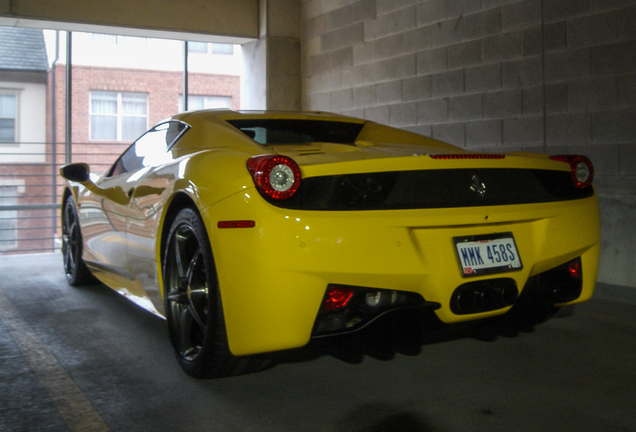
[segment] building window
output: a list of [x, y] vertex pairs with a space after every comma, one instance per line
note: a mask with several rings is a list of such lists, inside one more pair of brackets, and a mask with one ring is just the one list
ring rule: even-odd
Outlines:
[[[0, 212], [0, 251], [4, 251], [17, 248], [17, 210], [4, 210]], [[17, 202], [18, 186], [0, 186], [0, 207], [5, 206], [17, 206]]]
[[[215, 96], [193, 95], [188, 95], [188, 111], [207, 109], [232, 109], [232, 96]], [[179, 104], [179, 111], [183, 111], [183, 95], [180, 95]]]
[[92, 40], [93, 44], [98, 45], [104, 46], [109, 45], [116, 45], [117, 43], [117, 37], [116, 35], [104, 34], [93, 33], [92, 36]]
[[230, 44], [195, 42], [189, 41], [188, 44], [188, 53], [210, 54], [233, 55], [234, 51], [234, 45]]
[[130, 36], [122, 36], [107, 34], [91, 33], [92, 44], [100, 46], [127, 45], [134, 47], [145, 47], [147, 44], [147, 40], [146, 38]]
[[90, 91], [90, 134], [91, 140], [132, 141], [145, 132], [147, 128], [148, 97], [146, 93]]
[[0, 142], [16, 142], [17, 140], [16, 134], [17, 100], [17, 96], [14, 94], [0, 94]]
[[234, 46], [230, 44], [225, 44], [213, 43], [212, 42], [211, 47], [212, 54], [216, 54], [233, 55], [233, 52]]
[[191, 53], [200, 53], [207, 54], [208, 50], [208, 43], [200, 42], [188, 42], [188, 52]]

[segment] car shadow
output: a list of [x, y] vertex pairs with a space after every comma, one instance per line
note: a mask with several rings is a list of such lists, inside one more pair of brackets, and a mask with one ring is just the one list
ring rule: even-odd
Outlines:
[[465, 339], [470, 339], [485, 342], [494, 342], [501, 338], [514, 338], [520, 335], [534, 332], [537, 325], [541, 325], [544, 321], [574, 315], [574, 306], [567, 306], [558, 311], [551, 310], [529, 316], [527, 311], [513, 311], [500, 317], [451, 325], [444, 324], [432, 314], [423, 314], [419, 311], [410, 311], [399, 315], [387, 316], [372, 323], [363, 329], [351, 335], [314, 339], [305, 347], [268, 354], [273, 366], [277, 364], [305, 362], [314, 360], [320, 357], [329, 356], [350, 364], [359, 364], [367, 357], [387, 361], [393, 359], [396, 355], [415, 356], [419, 355], [427, 345], [445, 343]]
[[433, 432], [437, 430], [428, 420], [416, 412], [396, 405], [381, 403], [370, 403], [360, 405], [341, 420], [336, 427], [336, 431], [351, 432], [390, 432], [394, 431], [407, 432]]

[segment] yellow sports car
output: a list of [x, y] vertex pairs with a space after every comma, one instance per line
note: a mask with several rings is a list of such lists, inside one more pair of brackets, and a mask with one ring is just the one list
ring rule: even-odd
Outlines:
[[405, 310], [433, 313], [444, 325], [487, 318], [519, 310], [526, 314], [587, 300], [592, 296], [599, 264], [600, 228], [598, 200], [592, 184], [593, 166], [585, 156], [555, 156], [515, 153], [473, 153], [427, 137], [359, 119], [323, 113], [200, 111], [178, 114], [156, 125], [130, 146], [103, 176], [94, 175], [84, 163], [67, 164], [59, 170], [68, 183], [63, 194], [62, 217], [64, 267], [71, 286], [88, 283], [93, 276], [143, 307], [166, 318], [179, 363], [188, 374], [197, 377], [222, 377], [258, 368], [258, 354], [304, 346], [313, 340], [356, 332], [382, 316]]

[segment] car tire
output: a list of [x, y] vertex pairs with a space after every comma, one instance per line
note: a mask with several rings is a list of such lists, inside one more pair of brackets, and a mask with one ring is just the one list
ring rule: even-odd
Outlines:
[[82, 257], [83, 251], [83, 242], [77, 209], [72, 197], [68, 197], [64, 204], [62, 218], [62, 250], [65, 272], [68, 283], [73, 286], [78, 286], [87, 285], [95, 282], [94, 278], [87, 267]]
[[266, 361], [254, 358], [234, 356], [229, 349], [219, 288], [215, 265], [206, 230], [200, 217], [194, 209], [186, 208], [178, 213], [171, 225], [163, 255], [163, 276], [165, 312], [171, 341], [179, 364], [187, 374], [196, 378], [218, 378], [259, 371], [266, 365]]

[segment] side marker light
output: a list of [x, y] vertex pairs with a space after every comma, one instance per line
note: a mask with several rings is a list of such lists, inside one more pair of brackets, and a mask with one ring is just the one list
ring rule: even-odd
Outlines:
[[231, 221], [220, 221], [217, 223], [217, 227], [222, 229], [225, 228], [250, 228], [255, 227], [256, 224], [255, 221], [247, 220], [233, 220]]

